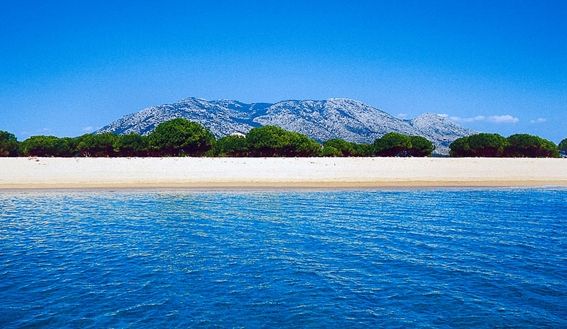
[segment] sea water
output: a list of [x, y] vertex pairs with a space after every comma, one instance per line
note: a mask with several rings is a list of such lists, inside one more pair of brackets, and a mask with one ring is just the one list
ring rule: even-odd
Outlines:
[[339, 328], [362, 327], [567, 327], [567, 189], [418, 189], [414, 190], [258, 191], [49, 192], [0, 192], [0, 327], [144, 327], [310, 327]]

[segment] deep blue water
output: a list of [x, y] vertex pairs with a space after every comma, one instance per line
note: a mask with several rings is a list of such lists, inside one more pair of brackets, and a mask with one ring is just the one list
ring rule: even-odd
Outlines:
[[524, 189], [459, 190], [441, 189], [437, 190], [345, 191], [171, 192], [95, 192], [0, 193], [0, 327], [251, 327], [339, 327], [567, 327], [567, 189]]

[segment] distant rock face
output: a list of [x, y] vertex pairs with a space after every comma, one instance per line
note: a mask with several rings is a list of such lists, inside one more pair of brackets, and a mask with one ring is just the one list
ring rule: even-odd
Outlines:
[[461, 126], [442, 115], [430, 113], [426, 113], [417, 117], [410, 121], [411, 125], [417, 129], [420, 133], [420, 135], [432, 141], [436, 144], [436, 153], [445, 155], [449, 153], [449, 145], [456, 139], [473, 134], [474, 132]]
[[369, 143], [389, 132], [397, 132], [405, 134], [423, 136], [435, 143], [438, 154], [447, 154], [449, 144], [457, 138], [469, 135], [473, 132], [463, 128], [445, 117], [435, 114], [424, 114], [411, 120], [402, 120], [366, 104], [351, 99], [335, 98], [324, 100], [296, 100], [282, 101], [274, 104], [264, 103], [256, 103], [248, 104], [231, 100], [208, 101], [196, 98], [187, 98], [176, 103], [150, 107], [136, 113], [128, 115], [102, 128], [98, 132], [110, 132], [120, 134], [134, 133], [148, 134], [160, 123], [176, 118], [183, 118], [200, 123], [209, 129], [218, 137], [239, 133], [244, 134], [254, 127], [269, 125], [276, 125], [288, 130], [300, 132], [320, 141], [337, 138], [359, 143]]

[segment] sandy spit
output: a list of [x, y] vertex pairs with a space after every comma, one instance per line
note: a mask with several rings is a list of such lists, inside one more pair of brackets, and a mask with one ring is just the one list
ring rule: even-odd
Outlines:
[[567, 186], [567, 159], [452, 158], [376, 158], [0, 158], [0, 190], [23, 189], [159, 188], [303, 188], [440, 187], [498, 187]]

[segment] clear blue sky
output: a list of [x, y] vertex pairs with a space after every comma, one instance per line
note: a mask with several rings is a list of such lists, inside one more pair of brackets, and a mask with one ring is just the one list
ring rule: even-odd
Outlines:
[[424, 112], [444, 113], [473, 129], [509, 134], [519, 132], [539, 134], [556, 142], [567, 136], [567, 0], [472, 1], [220, 1], [40, 1], [0, 1], [0, 129], [12, 131], [21, 139], [35, 134], [78, 135], [148, 106], [172, 102], [190, 96], [212, 99], [236, 99], [247, 102], [271, 102], [288, 99], [325, 99], [331, 97], [347, 97], [357, 99], [396, 115], [410, 118]]

